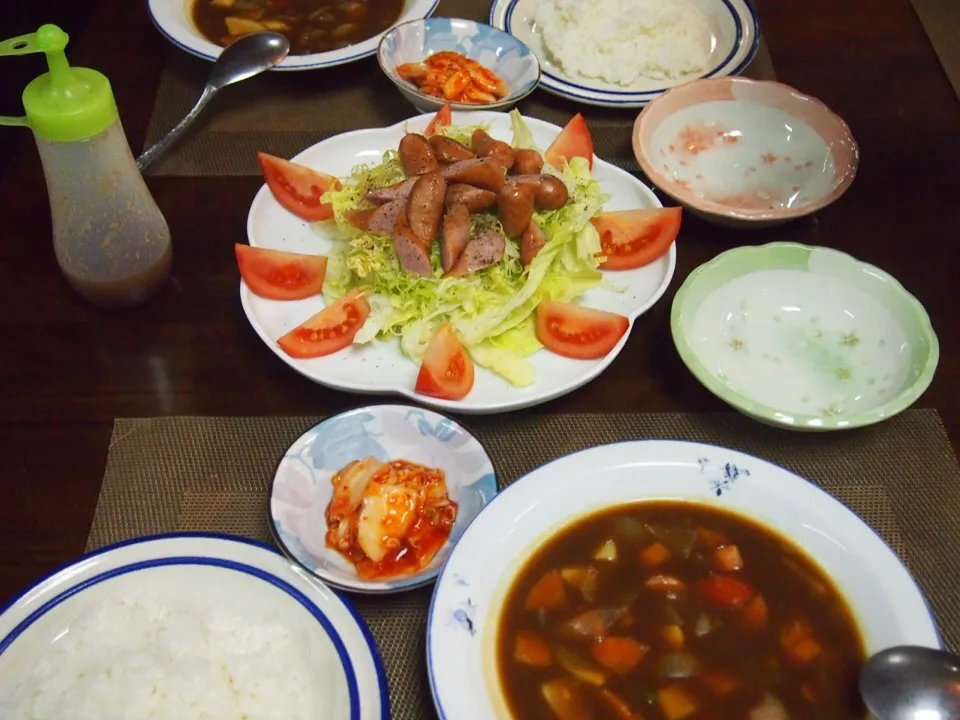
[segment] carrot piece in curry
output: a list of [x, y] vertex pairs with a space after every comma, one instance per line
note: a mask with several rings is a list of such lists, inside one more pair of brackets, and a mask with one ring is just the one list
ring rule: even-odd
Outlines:
[[551, 665], [551, 653], [548, 645], [541, 637], [530, 631], [521, 630], [516, 636], [514, 657], [520, 662], [530, 666], [545, 667]]
[[593, 657], [604, 667], [618, 674], [626, 674], [634, 670], [640, 663], [649, 651], [649, 647], [638, 642], [628, 637], [620, 637], [610, 636], [593, 643], [592, 648]]
[[550, 610], [562, 608], [566, 605], [567, 599], [566, 593], [560, 573], [554, 570], [543, 575], [528, 593], [525, 604], [526, 610], [534, 610], [545, 609]]
[[649, 568], [654, 568], [659, 566], [668, 561], [671, 557], [670, 551], [661, 542], [655, 542], [640, 551], [639, 556], [640, 561], [643, 566]]
[[662, 714], [669, 720], [682, 720], [691, 716], [698, 711], [698, 705], [696, 701], [688, 691], [678, 683], [673, 683], [662, 688], [656, 693]]

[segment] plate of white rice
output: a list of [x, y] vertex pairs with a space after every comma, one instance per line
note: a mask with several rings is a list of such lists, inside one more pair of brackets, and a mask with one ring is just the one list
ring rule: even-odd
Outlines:
[[519, 38], [538, 56], [542, 71], [541, 87], [555, 94], [586, 104], [615, 107], [640, 107], [672, 87], [700, 78], [736, 75], [743, 71], [755, 55], [761, 38], [757, 14], [751, 0], [494, 0], [490, 13], [490, 24]]
[[175, 534], [122, 543], [85, 556], [37, 584], [12, 603], [0, 616], [0, 719], [17, 720], [389, 720], [389, 699], [382, 665], [374, 642], [360, 617], [340, 597], [267, 546], [223, 535]]

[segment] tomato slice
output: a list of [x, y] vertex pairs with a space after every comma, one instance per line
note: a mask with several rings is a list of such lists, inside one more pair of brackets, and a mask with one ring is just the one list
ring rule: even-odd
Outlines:
[[542, 300], [537, 307], [536, 336], [545, 347], [555, 353], [566, 357], [578, 359], [594, 359], [602, 357], [613, 349], [628, 329], [630, 323], [626, 317], [616, 314], [569, 304], [553, 300]]
[[289, 356], [296, 358], [313, 358], [329, 355], [350, 345], [355, 335], [363, 325], [370, 312], [370, 308], [359, 290], [355, 289], [310, 318], [305, 322], [279, 339], [278, 344]]
[[724, 607], [733, 609], [741, 607], [756, 595], [756, 591], [744, 582], [732, 577], [720, 575], [711, 575], [698, 583], [697, 588], [701, 597], [705, 600]]
[[321, 196], [332, 186], [339, 190], [341, 185], [335, 177], [315, 171], [307, 167], [258, 151], [258, 159], [266, 182], [276, 200], [286, 209], [304, 220], [319, 221], [333, 217], [333, 210], [330, 204], [321, 202]]
[[319, 294], [322, 290], [327, 263], [325, 256], [303, 254], [253, 247], [236, 243], [235, 251], [240, 273], [243, 279], [252, 292], [261, 297], [278, 300], [296, 300]]
[[430, 342], [425, 353], [415, 387], [415, 392], [437, 398], [451, 400], [461, 399], [469, 393], [474, 383], [474, 367], [472, 361], [449, 324], [444, 324], [438, 330]]
[[424, 132], [424, 135], [428, 137], [436, 133], [437, 128], [441, 126], [449, 126], [452, 122], [452, 112], [450, 103], [445, 103], [430, 122]]
[[552, 143], [545, 154], [546, 161], [557, 168], [561, 168], [564, 157], [568, 162], [575, 157], [582, 157], [587, 159], [591, 168], [594, 154], [592, 138], [583, 116], [578, 112], [571, 119]]
[[605, 259], [601, 264], [602, 269], [621, 270], [638, 268], [647, 265], [666, 253], [678, 235], [681, 222], [681, 207], [619, 211], [607, 213], [590, 220], [598, 231]]

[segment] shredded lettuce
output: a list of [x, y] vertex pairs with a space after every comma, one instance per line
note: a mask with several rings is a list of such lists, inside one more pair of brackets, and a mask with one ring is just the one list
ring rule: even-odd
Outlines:
[[[433, 277], [425, 278], [402, 271], [391, 238], [358, 231], [345, 220], [346, 211], [370, 207], [363, 195], [370, 189], [397, 183], [405, 177], [396, 151], [387, 151], [378, 165], [356, 167], [340, 189], [328, 191], [324, 199], [332, 204], [340, 241], [329, 255], [324, 290], [327, 301], [334, 301], [353, 287], [364, 289], [372, 312], [353, 342], [362, 344], [397, 337], [403, 352], [415, 362], [421, 359], [431, 338], [442, 323], [450, 323], [476, 364], [495, 372], [517, 387], [534, 383], [537, 374], [527, 358], [542, 347], [535, 335], [534, 312], [541, 299], [571, 301], [604, 281], [598, 267], [601, 250], [599, 236], [589, 219], [599, 214], [607, 198], [591, 175], [587, 160], [575, 159], [557, 173], [570, 192], [570, 200], [562, 209], [535, 214], [548, 242], [527, 269], [521, 266], [517, 243], [509, 239], [504, 259], [495, 266], [461, 277], [443, 278], [437, 244], [432, 248]], [[514, 147], [535, 148], [533, 137], [518, 111], [511, 113]], [[477, 126], [452, 126], [443, 129], [444, 134], [467, 144]], [[500, 228], [499, 220], [492, 214], [473, 215], [474, 231], [486, 226]]]

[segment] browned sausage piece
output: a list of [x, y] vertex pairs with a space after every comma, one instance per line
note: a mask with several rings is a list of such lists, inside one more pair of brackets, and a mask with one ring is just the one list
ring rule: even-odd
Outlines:
[[355, 210], [348, 210], [344, 212], [344, 217], [346, 221], [359, 230], [366, 231], [369, 229], [369, 223], [375, 213], [375, 209], [357, 209]]
[[441, 261], [442, 267], [445, 272], [449, 271], [454, 265], [471, 238], [470, 212], [465, 205], [455, 205], [447, 210], [443, 220], [443, 228], [441, 240]]
[[531, 220], [527, 228], [522, 235], [520, 247], [521, 258], [521, 262], [524, 267], [528, 266], [539, 253], [547, 242], [547, 238], [535, 220]]
[[535, 205], [537, 209], [546, 210], [555, 210], [564, 206], [569, 198], [568, 190], [562, 181], [553, 175], [544, 174], [536, 175], [519, 175], [511, 177], [511, 181], [516, 183], [533, 186], [535, 194]]
[[404, 210], [406, 201], [402, 199], [397, 199], [376, 209], [367, 224], [367, 231], [378, 235], [391, 236], [393, 232], [400, 214]]
[[450, 276], [461, 276], [496, 264], [503, 258], [505, 250], [505, 240], [502, 234], [494, 230], [487, 229], [481, 232], [469, 241], [455, 264], [446, 274]]
[[498, 212], [507, 237], [517, 237], [526, 230], [531, 220], [534, 210], [534, 188], [530, 185], [523, 185], [510, 182], [505, 185], [498, 194]]
[[438, 173], [429, 173], [419, 177], [411, 192], [406, 204], [406, 210], [409, 223], [412, 230], [428, 249], [439, 232], [444, 206], [444, 200], [446, 189], [446, 180]]
[[427, 140], [430, 146], [439, 162], [446, 163], [451, 163], [463, 160], [475, 158], [476, 154], [471, 149], [460, 143], [450, 138], [440, 135], [433, 135]]
[[514, 151], [514, 160], [511, 168], [511, 172], [518, 175], [533, 174], [538, 174], [541, 172], [544, 162], [543, 158], [538, 151], [530, 149], [519, 149]]
[[460, 183], [453, 183], [448, 186], [445, 198], [445, 205], [449, 209], [457, 205], [464, 205], [471, 214], [486, 210], [496, 205], [497, 199], [496, 193], [473, 186]]
[[400, 210], [393, 236], [394, 245], [401, 267], [407, 272], [429, 278], [432, 274], [429, 254], [427, 250], [420, 242], [410, 227], [405, 210]]
[[471, 146], [478, 156], [485, 158], [489, 157], [495, 160], [507, 170], [513, 165], [514, 159], [514, 151], [510, 145], [504, 142], [494, 139], [481, 128], [477, 128], [471, 138]]
[[370, 189], [364, 194], [364, 198], [378, 205], [385, 204], [400, 199], [405, 201], [417, 179], [416, 177], [412, 177], [386, 187]]
[[426, 138], [418, 134], [409, 133], [405, 135], [399, 144], [398, 151], [404, 170], [408, 176], [419, 175], [437, 171], [439, 167], [437, 159]]
[[503, 168], [495, 161], [491, 159], [474, 159], [461, 161], [449, 166], [442, 171], [442, 175], [451, 183], [461, 183], [471, 185], [486, 190], [497, 192], [504, 186]]

